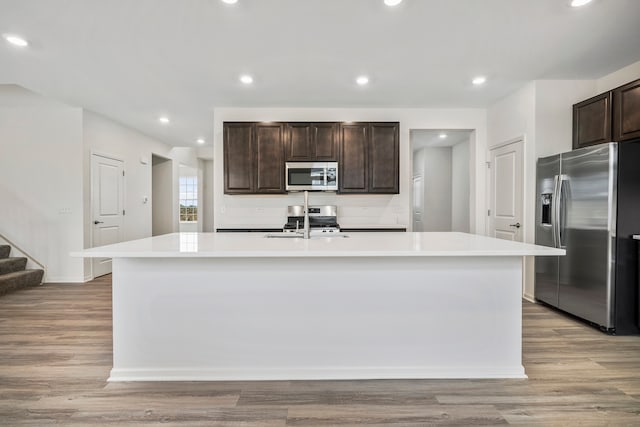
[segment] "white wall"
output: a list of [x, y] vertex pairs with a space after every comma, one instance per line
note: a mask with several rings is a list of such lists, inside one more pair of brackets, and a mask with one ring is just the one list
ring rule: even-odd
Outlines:
[[474, 185], [470, 190], [474, 208], [479, 207], [472, 221], [471, 233], [477, 229], [483, 234], [485, 227], [485, 218], [482, 214], [485, 202], [485, 175], [483, 167], [486, 148], [486, 115], [484, 109], [355, 109], [307, 108], [219, 108], [214, 111], [214, 202], [216, 207], [214, 220], [215, 228], [246, 226], [256, 226], [281, 227], [286, 219], [286, 205], [302, 203], [302, 194], [259, 196], [229, 196], [223, 194], [223, 121], [400, 121], [400, 195], [350, 195], [312, 194], [311, 204], [338, 204], [339, 223], [343, 226], [362, 224], [402, 224], [410, 226], [412, 175], [410, 160], [410, 129], [476, 129], [472, 156], [471, 173]]
[[452, 170], [452, 151], [451, 147], [435, 147], [421, 149], [424, 153], [423, 185], [424, 187], [423, 228], [424, 232], [451, 231], [452, 223], [452, 182], [451, 178]]
[[467, 141], [454, 145], [451, 150], [451, 231], [464, 232], [469, 232], [470, 228], [470, 211], [469, 200], [470, 190], [469, 161], [469, 149], [470, 143]]
[[202, 160], [203, 182], [202, 188], [203, 194], [202, 201], [203, 211], [202, 220], [203, 232], [211, 232], [215, 231], [214, 222], [214, 163], [212, 159]]
[[596, 81], [596, 86], [594, 95], [608, 91], [640, 78], [640, 60], [628, 66], [616, 71], [597, 80]]
[[2, 206], [0, 210], [0, 232], [33, 257], [46, 266], [46, 282], [77, 282], [84, 280], [84, 263], [82, 259], [69, 257], [69, 253], [83, 248], [83, 221], [82, 120], [82, 110], [49, 100], [15, 85], [0, 85], [0, 198]]
[[576, 103], [595, 95], [595, 82], [591, 80], [569, 81], [535, 81], [535, 159], [572, 150], [572, 106]]

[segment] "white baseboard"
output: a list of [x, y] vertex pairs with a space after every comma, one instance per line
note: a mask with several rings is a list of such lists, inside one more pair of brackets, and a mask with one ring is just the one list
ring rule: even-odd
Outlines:
[[523, 366], [507, 368], [501, 366], [476, 368], [452, 367], [439, 368], [427, 367], [354, 367], [345, 368], [337, 367], [324, 367], [297, 369], [283, 368], [279, 369], [243, 368], [218, 369], [204, 368], [170, 368], [112, 369], [108, 381], [112, 382], [135, 381], [266, 381], [289, 380], [362, 380], [385, 379], [474, 379], [503, 378], [522, 379], [527, 378]]

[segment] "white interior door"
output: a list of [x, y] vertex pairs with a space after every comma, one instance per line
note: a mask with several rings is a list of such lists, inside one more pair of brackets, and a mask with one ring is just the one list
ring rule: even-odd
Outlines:
[[[122, 161], [93, 154], [91, 170], [92, 174], [92, 246], [96, 247], [120, 242], [122, 238], [122, 233], [124, 210], [124, 167]], [[111, 272], [111, 258], [93, 258], [93, 276], [97, 277]]]
[[489, 213], [490, 225], [489, 234], [494, 237], [514, 241], [523, 241], [523, 141], [518, 141], [490, 150], [490, 206]]
[[412, 231], [416, 232], [420, 232], [424, 231], [423, 224], [423, 202], [424, 198], [423, 179], [421, 175], [413, 176], [413, 222]]

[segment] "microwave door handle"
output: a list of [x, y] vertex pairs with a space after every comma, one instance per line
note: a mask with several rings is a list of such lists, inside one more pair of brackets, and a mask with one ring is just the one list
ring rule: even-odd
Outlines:
[[328, 168], [324, 167], [326, 168], [323, 168], [324, 174], [324, 186], [325, 190], [328, 184], [328, 178], [327, 174], [328, 172]]

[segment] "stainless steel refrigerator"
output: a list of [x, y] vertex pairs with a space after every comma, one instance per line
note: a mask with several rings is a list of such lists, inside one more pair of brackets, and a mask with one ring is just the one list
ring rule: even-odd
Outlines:
[[640, 142], [628, 143], [608, 143], [538, 159], [537, 168], [536, 244], [566, 249], [566, 257], [537, 257], [535, 261], [535, 299], [586, 320], [610, 333], [639, 334], [638, 305], [639, 300], [636, 246], [631, 235], [640, 233]]

